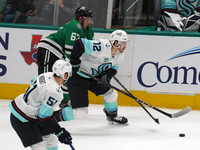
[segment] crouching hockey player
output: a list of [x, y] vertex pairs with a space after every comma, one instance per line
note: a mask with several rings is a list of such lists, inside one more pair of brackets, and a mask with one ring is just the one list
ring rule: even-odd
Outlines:
[[[85, 117], [88, 113], [88, 90], [92, 92], [97, 95], [101, 95], [104, 99], [104, 108], [103, 110], [107, 116], [107, 120], [111, 123], [124, 124], [128, 123], [127, 117], [119, 116], [117, 112], [118, 112], [117, 98], [118, 96], [117, 92], [113, 89], [106, 86], [106, 83], [109, 83], [112, 77], [116, 75], [119, 65], [123, 61], [124, 57], [124, 50], [126, 49], [128, 40], [129, 40], [127, 33], [121, 30], [115, 30], [111, 35], [109, 40], [102, 39], [96, 40], [89, 40], [84, 38], [78, 39], [75, 43], [70, 57], [70, 61], [72, 65], [72, 77], [68, 80], [67, 85], [71, 101], [71, 107], [66, 107], [62, 109], [55, 112], [54, 113], [55, 118], [59, 121], [68, 121], [74, 119], [79, 119]], [[98, 82], [80, 73], [79, 71], [83, 71], [100, 79]]]
[[60, 87], [64, 82], [66, 82], [71, 75], [72, 71], [72, 67], [70, 63], [66, 61], [62, 60], [57, 60], [54, 64], [52, 68], [53, 72], [44, 73], [38, 76], [37, 78], [26, 91], [26, 93], [20, 95], [8, 105], [11, 112], [10, 118], [11, 124], [14, 129], [23, 143], [24, 147], [30, 146], [32, 150], [58, 150], [58, 139], [62, 143], [71, 145], [72, 138], [69, 132], [64, 128], [60, 127], [58, 123], [51, 117], [55, 109], [60, 103], [63, 98], [63, 93]]
[[199, 28], [200, 22], [200, 0], [195, 0], [191, 1], [185, 0], [162, 0], [161, 9], [161, 17], [158, 21], [158, 26], [157, 31], [176, 31], [193, 32], [197, 32]]

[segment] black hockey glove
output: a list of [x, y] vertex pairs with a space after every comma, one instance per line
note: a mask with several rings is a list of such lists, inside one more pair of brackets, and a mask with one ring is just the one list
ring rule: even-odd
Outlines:
[[72, 138], [69, 132], [64, 128], [61, 128], [56, 132], [55, 133], [61, 143], [67, 144], [71, 145], [72, 143]]
[[108, 74], [104, 74], [101, 78], [101, 79], [97, 81], [97, 84], [102, 87], [105, 87], [109, 84], [110, 80], [107, 75]]
[[71, 59], [70, 62], [72, 65], [72, 73], [73, 75], [77, 74], [77, 73], [79, 70], [81, 61], [79, 59], [77, 60]]
[[114, 69], [111, 68], [105, 72], [100, 78], [101, 79], [97, 81], [97, 84], [100, 86], [105, 87], [110, 83], [111, 79], [111, 78], [118, 72]]

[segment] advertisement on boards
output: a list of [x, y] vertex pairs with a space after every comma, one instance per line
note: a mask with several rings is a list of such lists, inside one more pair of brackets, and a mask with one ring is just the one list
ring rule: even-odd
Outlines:
[[37, 76], [37, 51], [38, 49], [36, 47], [40, 39], [45, 36], [46, 36], [53, 31], [41, 30], [22, 29], [12, 28], [1, 28], [0, 37], [0, 52], [1, 50], [0, 57], [0, 83], [30, 84], [32, 78]]
[[189, 93], [193, 94], [195, 93], [199, 93], [200, 89], [200, 41], [199, 37], [189, 37], [161, 36], [139, 35], [135, 35], [133, 62], [132, 76], [131, 89], [150, 92], [179, 93], [185, 93], [185, 94]]
[[[31, 79], [37, 76], [38, 75], [37, 54], [38, 48], [37, 50], [37, 45], [41, 38], [43, 38], [56, 31], [50, 30], [29, 29], [13, 28], [2, 28], [4, 27], [0, 28], [0, 52], [1, 50], [0, 57], [0, 83], [4, 83], [25, 84], [29, 84], [31, 83]], [[131, 66], [132, 55], [132, 51], [127, 51], [127, 55], [125, 57], [124, 61], [121, 65], [119, 73], [120, 77], [118, 78], [122, 80], [128, 77], [125, 76], [130, 76], [131, 72], [130, 70]], [[95, 33], [95, 38], [98, 39], [98, 38], [109, 39], [110, 35], [110, 33]], [[130, 83], [130, 79], [123, 83], [128, 86]], [[130, 45], [129, 49], [133, 49], [133, 45]], [[133, 40], [133, 36], [130, 36], [130, 39]]]

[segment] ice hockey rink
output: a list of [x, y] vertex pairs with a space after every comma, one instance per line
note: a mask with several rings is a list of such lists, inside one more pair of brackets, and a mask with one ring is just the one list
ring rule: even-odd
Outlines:
[[[155, 118], [159, 118], [160, 124], [155, 123], [141, 107], [127, 107], [119, 106], [119, 115], [125, 115], [129, 120], [129, 125], [126, 126], [122, 125], [110, 125], [107, 123], [105, 115], [102, 110], [104, 105], [96, 105], [90, 104], [89, 109], [89, 113], [87, 117], [83, 119], [60, 123], [60, 125], [66, 128], [71, 134], [73, 138], [73, 145], [76, 150], [200, 150], [200, 111], [192, 111], [184, 116], [178, 118], [172, 119], [150, 108], [146, 107], [149, 111]], [[11, 100], [0, 100], [0, 144], [0, 150], [14, 150], [31, 149], [29, 148], [24, 148], [20, 140], [15, 132], [12, 128], [10, 124], [9, 118], [10, 112], [7, 105]], [[59, 150], [71, 150], [70, 146], [62, 144], [59, 144]], [[175, 113], [181, 110], [175, 109], [171, 109], [159, 108], [169, 113]], [[186, 137], [179, 137], [179, 133], [184, 133]]]

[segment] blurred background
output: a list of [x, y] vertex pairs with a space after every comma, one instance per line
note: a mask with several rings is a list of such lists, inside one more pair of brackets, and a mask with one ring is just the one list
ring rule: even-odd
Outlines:
[[[79, 6], [85, 6], [92, 10], [94, 23], [90, 26], [93, 28], [118, 29], [133, 29], [137, 28], [150, 26], [157, 25], [157, 21], [160, 15], [160, 6], [161, 0], [2, 0], [3, 1], [0, 7], [4, 8], [3, 12], [4, 18], [8, 14], [15, 14], [15, 20], [9, 23], [17, 23], [36, 24], [45, 25], [62, 26], [75, 17], [74, 13]], [[25, 21], [16, 20], [16, 17], [20, 16], [25, 6], [27, 10], [22, 13], [27, 13], [27, 11], [32, 10], [32, 11], [37, 10], [37, 12], [31, 17]], [[28, 7], [20, 3], [28, 3], [32, 2]], [[10, 22], [2, 18], [0, 22]], [[15, 4], [11, 4], [15, 1]]]

